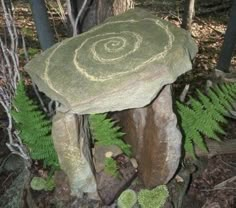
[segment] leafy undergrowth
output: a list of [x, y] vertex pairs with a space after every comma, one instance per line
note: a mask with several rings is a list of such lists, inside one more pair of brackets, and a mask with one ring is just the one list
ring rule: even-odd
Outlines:
[[[204, 87], [208, 79], [211, 79], [211, 74], [216, 65], [224, 38], [224, 34], [226, 29], [227, 22], [229, 18], [229, 11], [225, 10], [217, 13], [210, 13], [202, 16], [196, 15], [193, 20], [191, 33], [196, 42], [198, 46], [198, 52], [194, 60], [193, 65], [193, 69], [187, 73], [179, 77], [177, 81], [174, 84], [177, 97], [181, 92], [181, 91], [186, 84], [190, 84], [189, 94], [193, 94], [196, 88], [201, 89], [206, 89]], [[149, 2], [147, 3], [138, 4], [138, 6], [147, 9], [151, 11], [151, 13], [173, 23], [178, 27], [180, 27], [181, 23], [182, 14], [178, 13], [178, 5], [175, 10], [171, 10], [170, 6], [167, 4], [166, 8], [160, 7], [154, 3], [155, 1], [148, 0], [146, 1], [139, 0], [136, 2]], [[235, 53], [232, 60], [232, 69], [236, 67], [236, 53]]]
[[193, 181], [190, 185], [189, 189], [188, 194], [185, 198], [183, 207], [188, 207], [188, 205], [193, 202], [200, 205], [200, 207], [209, 208], [215, 207], [226, 208], [231, 208], [235, 207], [236, 203], [235, 189], [236, 187], [236, 164], [235, 162], [236, 154], [229, 155], [219, 155], [209, 160], [207, 165], [203, 171], [193, 179]]
[[[236, 185], [236, 153], [232, 154], [224, 155], [219, 155], [212, 158], [207, 161], [208, 162], [206, 168], [202, 171], [194, 179], [192, 184], [191, 184], [188, 196], [190, 197], [195, 196], [195, 200], [200, 200], [205, 204], [205, 208], [209, 207], [213, 207], [213, 203], [218, 204], [218, 207], [223, 208], [234, 208], [236, 205], [236, 197], [235, 193]], [[230, 139], [236, 139], [236, 120], [231, 120], [230, 124], [225, 128], [226, 134], [224, 137], [225, 140]]]

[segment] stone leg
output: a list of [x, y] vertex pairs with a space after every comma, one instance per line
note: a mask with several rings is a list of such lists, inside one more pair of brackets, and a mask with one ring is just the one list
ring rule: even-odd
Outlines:
[[78, 196], [83, 193], [88, 193], [96, 195], [97, 190], [96, 186], [96, 182], [93, 171], [93, 165], [91, 157], [90, 147], [90, 143], [89, 141], [90, 137], [88, 129], [87, 120], [86, 116], [78, 116], [74, 114], [70, 114], [59, 112], [53, 117], [53, 124], [52, 133], [54, 145], [58, 155], [61, 169], [66, 173], [69, 179], [71, 191], [72, 195]]
[[177, 119], [172, 108], [172, 98], [170, 85], [167, 85], [152, 103], [145, 107], [136, 109], [132, 109], [115, 113], [114, 118], [119, 120], [123, 131], [126, 133], [124, 138], [126, 142], [130, 144], [132, 147], [133, 152], [138, 162], [139, 168], [138, 166], [139, 175], [146, 187], [151, 188], [161, 184], [166, 184], [174, 175], [178, 167], [181, 154], [181, 145], [182, 137], [177, 125]]

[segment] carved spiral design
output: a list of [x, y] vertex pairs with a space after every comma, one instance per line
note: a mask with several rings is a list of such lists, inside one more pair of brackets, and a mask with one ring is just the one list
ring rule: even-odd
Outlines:
[[[91, 81], [102, 82], [130, 73], [135, 72], [152, 62], [164, 58], [168, 52], [172, 47], [174, 37], [166, 25], [163, 24], [160, 20], [148, 18], [145, 18], [141, 20], [127, 20], [108, 22], [89, 31], [75, 38], [68, 39], [55, 47], [54, 47], [46, 61], [45, 78], [53, 90], [57, 92], [56, 88], [51, 81], [48, 74], [50, 72], [52, 59], [56, 59], [57, 54], [67, 51], [72, 54], [72, 61], [74, 66], [69, 70], [72, 70], [75, 77], [76, 76], [82, 76]], [[80, 74], [75, 75], [76, 71]]]
[[[128, 25], [131, 29], [130, 31], [126, 30], [121, 31], [117, 32], [107, 32], [95, 35], [85, 39], [79, 48], [75, 50], [75, 54], [73, 60], [77, 70], [89, 79], [93, 81], [105, 81], [113, 78], [120, 75], [130, 73], [137, 70], [146, 64], [153, 61], [164, 57], [171, 48], [173, 40], [173, 36], [166, 26], [163, 25], [160, 21], [152, 19], [145, 19], [141, 21], [130, 20], [107, 23], [91, 31], [93, 32], [108, 27], [113, 28], [117, 27], [124, 28], [128, 29]], [[151, 51], [151, 53], [148, 52], [148, 43], [145, 39], [145, 32], [145, 28], [141, 27], [133, 27], [137, 24], [144, 25], [146, 20], [150, 25], [150, 21], [155, 28], [155, 29], [162, 33], [166, 36], [164, 39], [164, 44], [160, 45], [160, 49], [158, 53]], [[96, 67], [97, 73], [91, 70], [91, 65], [92, 61]], [[86, 63], [84, 63], [85, 56], [90, 57], [89, 61]], [[147, 54], [143, 54], [143, 58], [135, 58], [141, 54], [147, 52]], [[101, 75], [101, 71], [108, 72]], [[132, 62], [132, 58], [136, 63], [128, 63]], [[129, 68], [125, 67], [126, 63]]]
[[76, 57], [77, 64], [79, 65], [80, 62], [79, 57], [79, 52], [83, 53], [83, 46], [88, 42], [92, 41], [96, 39], [91, 45], [90, 52], [93, 58], [97, 61], [101, 63], [110, 63], [117, 60], [121, 59], [135, 52], [140, 46], [142, 42], [142, 37], [136, 33], [127, 31], [122, 31], [124, 32], [110, 33], [98, 35], [95, 38], [93, 37], [86, 40], [79, 49], [77, 49], [75, 53]]

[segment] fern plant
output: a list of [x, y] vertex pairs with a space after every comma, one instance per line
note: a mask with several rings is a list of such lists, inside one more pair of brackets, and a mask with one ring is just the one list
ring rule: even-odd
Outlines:
[[105, 158], [105, 166], [104, 171], [108, 174], [109, 174], [114, 177], [118, 177], [119, 175], [118, 166], [116, 162], [116, 160], [114, 160], [114, 159], [110, 157], [111, 158]]
[[115, 125], [116, 122], [109, 118], [107, 118], [107, 114], [95, 114], [89, 116], [89, 121], [92, 134], [95, 143], [103, 145], [115, 145], [119, 147], [127, 156], [131, 156], [131, 146], [122, 141], [121, 137], [125, 134], [120, 131], [120, 127], [116, 126]]
[[190, 105], [182, 104], [184, 103], [177, 102], [177, 106], [178, 110], [181, 120], [181, 126], [183, 131], [184, 137], [184, 147], [185, 151], [189, 153], [195, 158], [195, 153], [194, 149], [196, 145], [201, 149], [207, 151], [207, 147], [205, 143], [203, 135], [205, 135], [209, 138], [220, 141], [218, 134], [225, 134], [225, 133], [220, 124], [228, 122], [225, 117], [232, 108], [232, 104], [236, 99], [236, 84], [229, 83], [231, 84], [221, 84], [209, 89], [208, 95], [205, 95], [197, 89], [198, 100], [193, 98], [194, 97], [190, 97]]
[[54, 147], [52, 139], [50, 135], [51, 127], [51, 122], [47, 119], [45, 117], [42, 112], [38, 110], [38, 106], [34, 104], [32, 100], [30, 100], [26, 94], [25, 88], [22, 81], [17, 85], [16, 95], [13, 101], [14, 110], [12, 108], [11, 114], [16, 124], [16, 128], [21, 132], [19, 133], [23, 143], [26, 145], [29, 150], [31, 158], [35, 160], [43, 160], [45, 166], [50, 166], [54, 168], [58, 168], [59, 166], [57, 155]]

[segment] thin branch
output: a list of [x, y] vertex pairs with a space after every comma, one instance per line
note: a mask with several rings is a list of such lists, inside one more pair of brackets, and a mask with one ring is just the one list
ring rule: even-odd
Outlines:
[[201, 191], [209, 192], [212, 191], [225, 190], [236, 190], [236, 188], [230, 187], [221, 187], [223, 188], [219, 188], [207, 189], [202, 189]]
[[75, 19], [74, 17], [73, 17], [71, 5], [70, 0], [67, 0], [67, 5], [68, 15], [70, 22], [72, 26], [73, 32], [73, 36], [77, 35], [77, 30], [78, 24], [82, 14], [85, 9], [87, 2], [87, 0], [84, 0], [83, 4], [80, 9]]
[[236, 176], [234, 176], [230, 178], [214, 186], [214, 189], [218, 189], [226, 187], [227, 183], [231, 183], [236, 180]]
[[29, 56], [26, 48], [25, 39], [23, 34], [21, 34], [22, 41], [23, 49], [25, 57], [26, 62], [29, 62]]
[[[33, 89], [36, 95], [43, 110], [46, 114], [49, 114], [49, 112], [47, 108], [46, 107], [45, 103], [43, 101], [42, 97], [41, 97], [36, 85], [35, 84], [32, 80], [32, 83]], [[25, 58], [27, 63], [28, 61], [29, 63], [29, 57], [26, 47], [24, 36], [22, 34], [22, 42]]]
[[65, 26], [67, 22], [66, 20], [66, 17], [64, 9], [61, 3], [61, 0], [55, 0], [57, 1], [58, 9], [59, 7], [59, 12], [58, 13], [61, 18], [62, 21]]
[[60, 17], [61, 20], [63, 24], [66, 29], [68, 28], [66, 15], [65, 12], [65, 11], [62, 5], [61, 0], [55, 0], [57, 1], [58, 9], [58, 10], [50, 5], [48, 1], [48, 3], [52, 8]]
[[77, 15], [76, 20], [75, 18], [75, 22], [73, 26], [73, 35], [74, 37], [77, 33], [77, 29], [78, 23], [82, 13], [84, 10], [87, 3], [87, 0], [84, 0], [83, 4], [80, 10]]
[[5, 112], [7, 119], [7, 125], [8, 141], [6, 145], [11, 152], [20, 156], [26, 160], [29, 161], [28, 153], [25, 148], [22, 144], [21, 140], [16, 131], [14, 130], [12, 116], [11, 117], [12, 100], [16, 92], [17, 84], [20, 78], [19, 67], [19, 60], [17, 52], [18, 46], [18, 34], [11, 13], [7, 9], [5, 5], [4, 0], [1, 0], [1, 4], [3, 9], [3, 14], [7, 30], [6, 31], [6, 35], [10, 37], [10, 46], [8, 46], [7, 42], [4, 44], [0, 36], [0, 56], [2, 57], [0, 60], [0, 104], [3, 108]]
[[72, 28], [75, 22], [75, 20], [72, 13], [71, 3], [69, 2], [72, 0], [67, 0], [67, 11], [70, 22], [72, 26]]
[[179, 99], [180, 99], [181, 102], [185, 102], [184, 101], [189, 90], [190, 85], [189, 84], [185, 85], [185, 86], [181, 94]]

